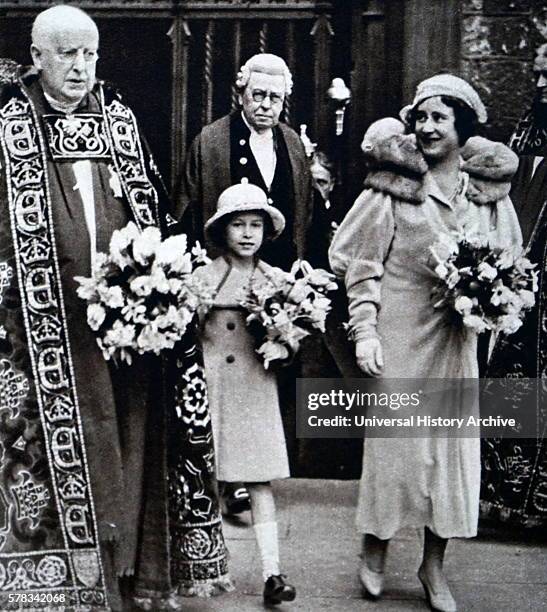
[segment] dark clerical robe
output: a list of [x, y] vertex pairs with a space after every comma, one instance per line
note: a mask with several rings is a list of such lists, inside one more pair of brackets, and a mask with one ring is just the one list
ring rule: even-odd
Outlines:
[[[539, 289], [534, 307], [526, 313], [522, 327], [510, 336], [500, 336], [497, 340], [487, 371], [487, 376], [491, 378], [547, 378], [547, 166], [545, 133], [528, 123], [523, 134], [532, 133], [533, 137], [530, 142], [522, 139], [515, 144], [521, 144], [519, 169], [514, 178], [511, 194], [521, 225], [528, 258], [537, 265]], [[482, 441], [482, 475], [481, 508], [483, 517], [523, 527], [545, 527], [547, 523], [547, 448], [545, 438], [547, 431], [547, 409], [539, 402], [535, 417], [536, 437], [532, 439], [512, 439], [509, 431], [504, 439], [486, 439]], [[524, 402], [530, 403], [530, 398], [515, 397], [513, 401], [516, 410], [524, 408]]]
[[[213, 455], [200, 357], [188, 337], [179, 349], [178, 359], [167, 360], [147, 355], [136, 358], [131, 367], [105, 361], [87, 322], [85, 303], [77, 296], [75, 276], [90, 276], [93, 254], [107, 251], [112, 233], [133, 220], [139, 228], [154, 225], [167, 232], [168, 205], [159, 175], [139, 133], [134, 116], [116, 93], [98, 84], [71, 116], [56, 111], [48, 104], [34, 70], [3, 83], [0, 92], [0, 134], [2, 171], [0, 181], [0, 424], [0, 609], [7, 609], [7, 592], [47, 592], [58, 596], [54, 602], [76, 609], [122, 609], [117, 574], [127, 568], [135, 570], [138, 589], [143, 595], [169, 594], [173, 584], [186, 588], [221, 580], [227, 572], [212, 473]], [[166, 430], [178, 434], [167, 453]], [[195, 551], [196, 533], [200, 535], [200, 550]], [[168, 471], [175, 485], [168, 491]]]
[[271, 204], [279, 209], [286, 218], [286, 226], [282, 235], [270, 245], [265, 245], [260, 255], [267, 263], [287, 269], [297, 257], [303, 257], [307, 230], [311, 214], [311, 181], [309, 171], [309, 164], [299, 137], [290, 127], [281, 123], [272, 130], [277, 162], [273, 181], [269, 188], [265, 184], [249, 144], [250, 131], [244, 122], [240, 113], [234, 113], [207, 125], [195, 139], [189, 151], [181, 181], [177, 214], [180, 219], [186, 211], [183, 220], [183, 227], [192, 231], [197, 239], [203, 240], [203, 225], [216, 211], [218, 196], [228, 187], [244, 180], [261, 187], [267, 194]]

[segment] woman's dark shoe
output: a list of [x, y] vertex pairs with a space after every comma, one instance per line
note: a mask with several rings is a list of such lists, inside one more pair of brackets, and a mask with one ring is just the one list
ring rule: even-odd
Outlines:
[[421, 566], [418, 571], [418, 577], [423, 586], [427, 601], [431, 609], [438, 612], [457, 612], [457, 605], [448, 587], [442, 591], [434, 591], [430, 585], [427, 575], [423, 568]]
[[284, 575], [279, 575], [275, 576], [270, 576], [265, 583], [263, 596], [264, 598], [264, 603], [270, 605], [276, 605], [285, 602], [293, 601], [296, 596], [296, 591], [295, 587], [285, 582], [286, 576]]
[[223, 499], [224, 503], [223, 514], [234, 515], [247, 511], [251, 509], [250, 495], [245, 487], [240, 487], [229, 492], [227, 492]]
[[370, 569], [367, 565], [365, 560], [363, 560], [359, 572], [359, 579], [361, 584], [363, 597], [374, 600], [379, 598], [383, 592], [384, 576], [384, 572], [378, 572]]

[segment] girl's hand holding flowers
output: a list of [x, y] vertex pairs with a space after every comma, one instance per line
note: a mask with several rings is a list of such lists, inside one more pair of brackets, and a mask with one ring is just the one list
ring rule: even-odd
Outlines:
[[290, 272], [277, 274], [266, 283], [250, 287], [248, 295], [240, 304], [249, 312], [246, 322], [262, 344], [256, 352], [263, 358], [265, 369], [274, 361], [284, 361], [299, 350], [301, 340], [316, 330], [324, 332], [326, 317], [331, 305], [330, 299], [325, 296], [327, 292], [337, 288], [333, 275], [323, 269], [313, 269], [306, 261], [298, 260], [293, 265]]

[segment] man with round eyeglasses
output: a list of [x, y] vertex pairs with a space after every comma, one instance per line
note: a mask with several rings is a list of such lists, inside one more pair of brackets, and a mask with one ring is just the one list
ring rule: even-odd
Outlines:
[[274, 245], [266, 245], [261, 257], [269, 263], [287, 269], [296, 257], [303, 256], [306, 230], [310, 215], [311, 197], [311, 182], [307, 159], [300, 139], [296, 132], [280, 120], [285, 101], [291, 95], [293, 84], [292, 76], [284, 60], [276, 55], [264, 53], [252, 56], [241, 68], [235, 82], [240, 109], [204, 127], [191, 146], [181, 178], [178, 202], [178, 215], [183, 218], [183, 224], [201, 239], [203, 235], [203, 221], [214, 213], [218, 196], [230, 185], [241, 182], [248, 182], [259, 186], [267, 193], [270, 203], [280, 209], [287, 220], [286, 230]]
[[[139, 593], [149, 609], [159, 609], [173, 598], [173, 586], [192, 588], [205, 573], [211, 586], [226, 583], [227, 566], [212, 472], [213, 451], [205, 417], [189, 431], [174, 414], [191, 410], [207, 413], [203, 392], [185, 400], [187, 387], [203, 391], [204, 383], [197, 354], [188, 336], [184, 338], [183, 357], [171, 360], [181, 383], [165, 384], [166, 363], [152, 355], [136, 355], [131, 365], [105, 360], [87, 320], [87, 305], [78, 295], [76, 277], [92, 277], [93, 264], [108, 250], [112, 235], [132, 221], [140, 230], [158, 226], [166, 236], [170, 205], [159, 174], [132, 112], [118, 92], [96, 79], [99, 35], [96, 24], [83, 10], [60, 4], [38, 14], [32, 27], [32, 68], [3, 63], [0, 79], [0, 367], [2, 438], [0, 444], [0, 506], [6, 510], [0, 536], [0, 575], [14, 574], [30, 598], [46, 594], [64, 610], [125, 610], [130, 598]], [[0, 593], [0, 610], [13, 607], [6, 590]], [[192, 449], [185, 441], [189, 433], [204, 440]], [[197, 520], [201, 545], [198, 551], [192, 545]], [[114, 295], [109, 307], [121, 307]]]

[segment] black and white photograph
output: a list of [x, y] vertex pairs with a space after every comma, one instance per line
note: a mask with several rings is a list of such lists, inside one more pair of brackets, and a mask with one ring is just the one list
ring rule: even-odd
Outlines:
[[254, 612], [264, 610], [356, 612], [540, 612], [547, 603], [547, 0], [0, 0], [0, 612]]

